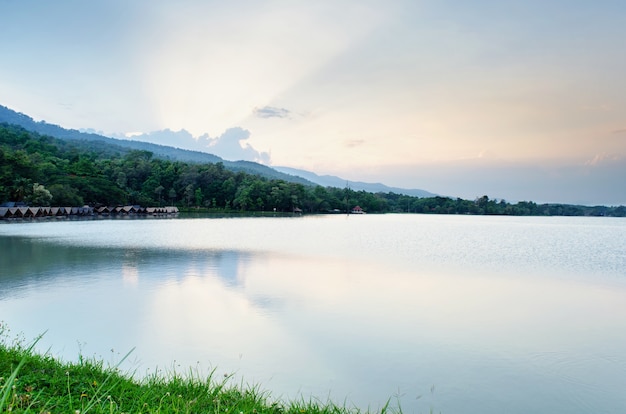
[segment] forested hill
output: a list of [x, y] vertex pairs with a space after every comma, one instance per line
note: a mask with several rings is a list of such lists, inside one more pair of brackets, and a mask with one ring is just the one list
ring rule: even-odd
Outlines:
[[187, 150], [173, 147], [132, 140], [117, 139], [91, 133], [86, 133], [71, 129], [66, 129], [54, 124], [50, 124], [44, 121], [37, 122], [27, 115], [14, 111], [0, 104], [0, 122], [21, 126], [26, 130], [61, 139], [83, 142], [82, 148], [92, 147], [97, 150], [102, 149], [102, 143], [116, 147], [131, 150], [150, 151], [155, 158], [177, 161], [200, 163], [214, 163], [221, 162], [226, 169], [237, 172], [241, 171], [246, 173], [260, 175], [267, 178], [280, 179], [290, 182], [301, 183], [307, 185], [313, 185], [313, 183], [301, 177], [277, 171], [269, 167], [257, 163], [245, 161], [227, 161], [215, 155], [203, 152]]
[[294, 212], [299, 211], [314, 213], [345, 211], [359, 205], [366, 213], [403, 212], [453, 214], [561, 215], [626, 216], [626, 207], [597, 206], [593, 207], [552, 204], [538, 205], [532, 202], [507, 203], [483, 196], [471, 201], [444, 197], [421, 198], [391, 193], [372, 193], [341, 188], [306, 185], [227, 169], [223, 162], [211, 163], [195, 163], [156, 158], [152, 152], [113, 145], [103, 141], [63, 140], [27, 130], [17, 125], [0, 123], [0, 203], [17, 202], [35, 206], [130, 205], [157, 206], [166, 204], [181, 207], [202, 207], [215, 210], [270, 211]]
[[0, 122], [0, 203], [17, 202], [35, 206], [45, 205], [76, 206], [85, 204], [109, 206], [135, 204], [150, 206], [167, 204], [185, 207], [197, 206], [216, 209], [254, 211], [272, 210], [290, 212], [300, 208], [312, 212], [328, 211], [336, 208], [345, 211], [346, 202], [365, 206], [375, 213], [388, 210], [384, 200], [369, 193], [329, 189], [247, 173], [245, 167], [238, 171], [228, 170], [223, 162], [209, 163], [196, 163], [157, 158], [150, 151], [136, 150], [99, 140], [82, 140], [60, 139], [27, 130], [20, 126]]

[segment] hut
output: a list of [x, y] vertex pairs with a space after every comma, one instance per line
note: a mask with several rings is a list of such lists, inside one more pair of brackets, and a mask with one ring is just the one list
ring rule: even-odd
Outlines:
[[351, 213], [354, 214], [365, 214], [364, 210], [359, 206], [358, 205], [353, 208], [352, 207]]
[[[108, 215], [113, 211], [116, 209], [105, 206], [102, 206], [95, 209], [95, 212], [100, 215]], [[84, 215], [83, 210], [83, 208], [81, 208], [81, 210], [80, 214], [83, 215]]]
[[29, 207], [18, 207], [18, 211], [20, 212], [20, 217], [24, 217], [24, 218], [28, 217], [32, 217], [34, 216], [32, 211], [31, 211]]
[[28, 207], [28, 216], [31, 217], [41, 217], [45, 215], [45, 212], [42, 207]]
[[89, 215], [93, 215], [94, 211], [95, 210], [91, 207], [85, 205], [85, 206], [79, 208], [79, 214], [85, 216]]
[[130, 205], [122, 207], [122, 210], [127, 214], [136, 214], [139, 212], [137, 208], [139, 206]]

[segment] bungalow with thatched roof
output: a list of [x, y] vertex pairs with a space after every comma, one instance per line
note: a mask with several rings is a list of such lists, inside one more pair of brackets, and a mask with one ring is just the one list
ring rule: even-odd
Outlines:
[[33, 214], [29, 207], [18, 207], [19, 213], [20, 211], [20, 216], [25, 218], [28, 217], [32, 217], [33, 215]]
[[28, 208], [32, 217], [41, 217], [46, 215], [46, 211], [45, 208], [41, 207], [30, 207]]
[[[100, 207], [95, 209], [96, 212], [101, 215], [107, 215], [111, 213], [111, 212], [115, 210], [116, 209], [105, 206], [102, 206]], [[82, 214], [82, 211], [81, 212]]]

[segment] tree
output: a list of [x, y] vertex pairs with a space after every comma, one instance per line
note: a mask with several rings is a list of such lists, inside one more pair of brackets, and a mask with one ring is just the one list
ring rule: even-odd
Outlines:
[[169, 193], [168, 191], [168, 196], [170, 200], [170, 204], [174, 205], [174, 201], [176, 198], [177, 194], [174, 188], [170, 188]]
[[235, 197], [233, 201], [233, 206], [235, 207], [239, 206], [240, 210], [246, 210], [248, 206], [252, 205], [252, 200], [250, 196], [250, 186], [243, 184], [238, 187]]
[[184, 196], [187, 203], [188, 208], [195, 196], [195, 192], [193, 184], [188, 184], [185, 188], [184, 192]]
[[117, 174], [116, 180], [115, 181], [118, 186], [123, 189], [125, 189], [127, 186], [127, 178], [126, 174], [122, 171], [119, 171]]
[[60, 206], [80, 206], [84, 205], [84, 199], [79, 195], [77, 190], [66, 184], [53, 184], [49, 189], [50, 193], [52, 194], [55, 205]]
[[161, 185], [160, 185], [156, 187], [154, 191], [157, 196], [159, 204], [160, 207], [162, 204], [162, 197], [161, 197], [163, 190], [164, 192], [164, 187]]
[[32, 189], [32, 194], [29, 198], [29, 203], [34, 206], [50, 206], [50, 203], [53, 198], [52, 194], [42, 185], [38, 183], [34, 183]]
[[197, 188], [194, 193], [195, 203], [196, 206], [201, 206], [203, 201], [203, 194], [201, 188]]
[[15, 201], [22, 201], [29, 195], [32, 190], [32, 181], [27, 178], [20, 177], [16, 179], [11, 192], [11, 195]]

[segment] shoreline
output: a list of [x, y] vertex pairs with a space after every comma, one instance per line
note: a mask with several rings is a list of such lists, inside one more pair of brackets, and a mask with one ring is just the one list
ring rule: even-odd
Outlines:
[[28, 206], [18, 207], [0, 207], [0, 220], [17, 220], [52, 219], [94, 219], [108, 217], [146, 217], [175, 216], [179, 213], [179, 209], [174, 206], [158, 207], [144, 207], [136, 205], [123, 206], [107, 207], [108, 206], [94, 207], [87, 206], [79, 207], [32, 207]]
[[48, 354], [37, 353], [34, 348], [41, 335], [28, 348], [16, 339], [7, 344], [6, 327], [0, 324], [0, 408], [0, 412], [38, 412], [42, 413], [61, 412], [84, 413], [88, 412], [105, 413], [186, 413], [190, 412], [248, 414], [319, 414], [402, 413], [401, 407], [390, 407], [391, 398], [378, 410], [362, 410], [358, 408], [338, 405], [330, 400], [323, 402], [320, 398], [311, 397], [307, 400], [303, 397], [292, 400], [273, 399], [268, 391], [261, 389], [258, 384], [250, 385], [235, 381], [233, 377], [215, 378], [215, 370], [204, 377], [190, 368], [184, 375], [173, 370], [160, 374], [154, 374], [142, 380], [133, 379], [132, 374], [121, 372], [118, 366], [131, 354], [132, 350], [115, 366], [107, 365], [101, 360], [79, 356], [78, 362], [65, 362]]

